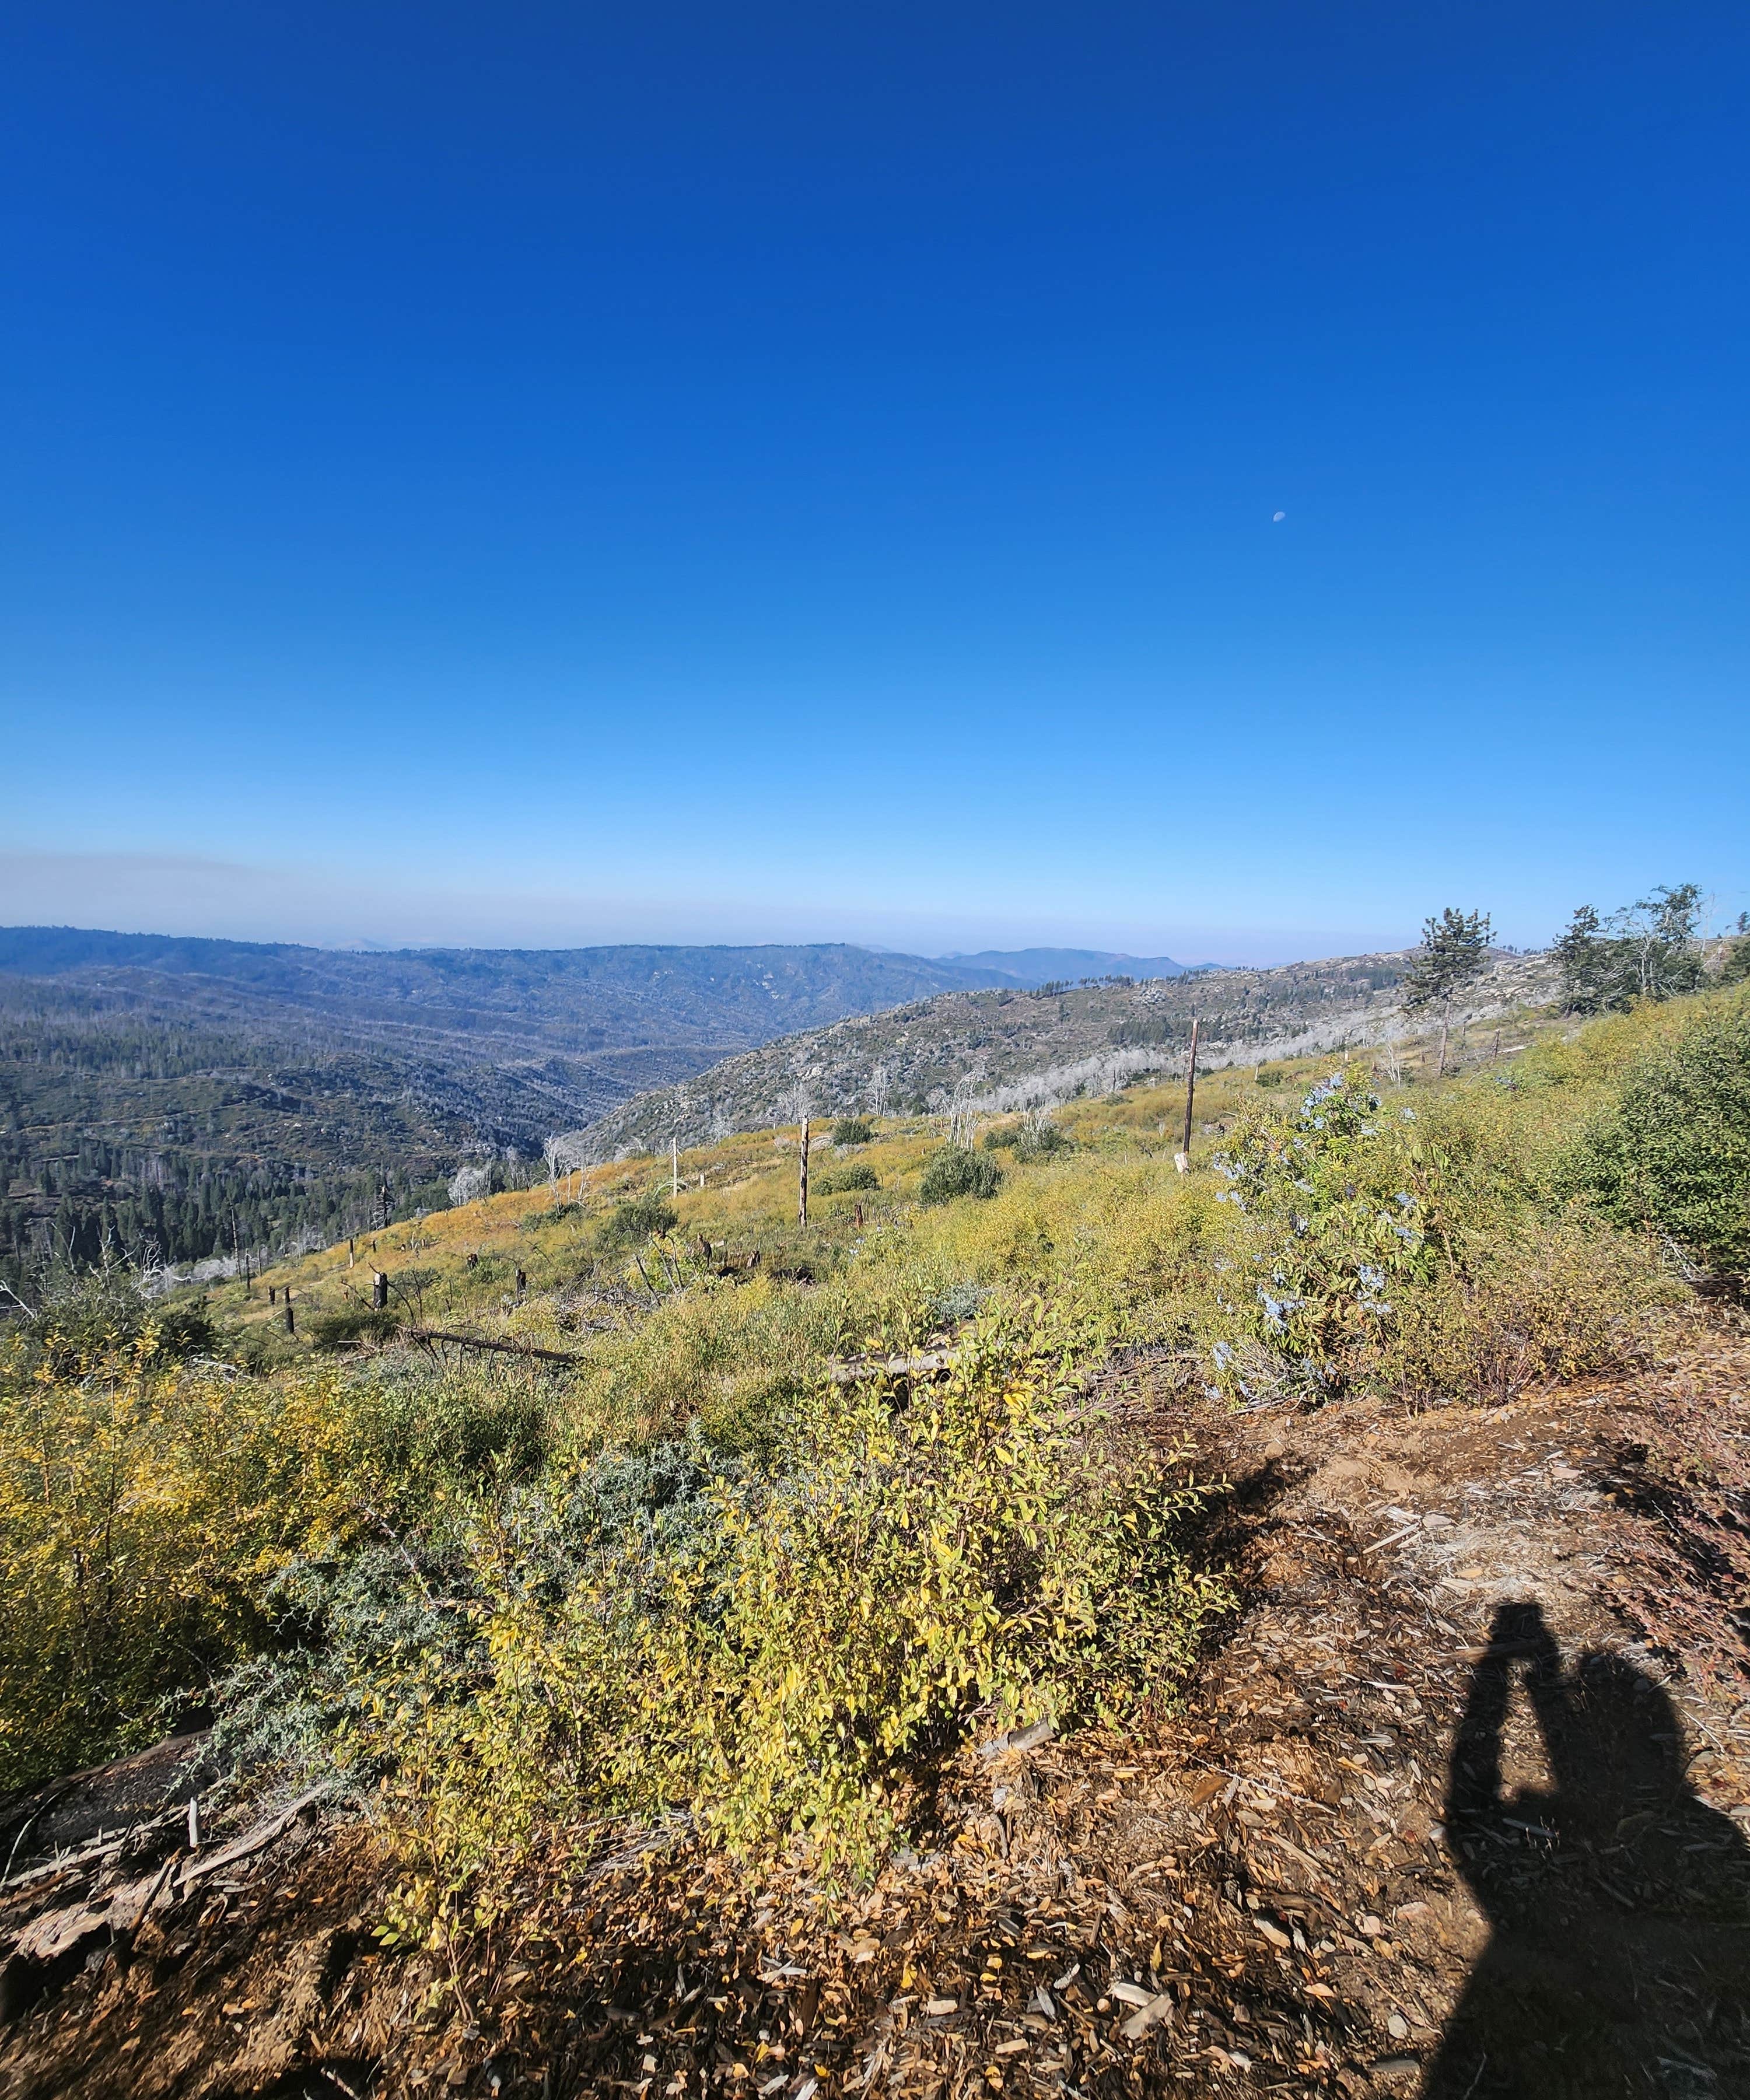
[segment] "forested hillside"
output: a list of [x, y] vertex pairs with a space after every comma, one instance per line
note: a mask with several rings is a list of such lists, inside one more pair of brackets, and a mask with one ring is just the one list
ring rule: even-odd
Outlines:
[[675, 1079], [778, 1033], [954, 986], [991, 981], [991, 972], [840, 946], [352, 954], [290, 946], [46, 929], [0, 929], [0, 1274], [14, 1282], [49, 1261], [95, 1262], [104, 1250], [176, 1263], [337, 1233], [443, 1200], [444, 1183], [463, 1162], [538, 1158], [547, 1136], [597, 1116], [641, 1088]]
[[[997, 1109], [1048, 1105], [1109, 1090], [1142, 1074], [1183, 1068], [1195, 1016], [1204, 1064], [1249, 1063], [1351, 1044], [1376, 1044], [1404, 1030], [1400, 995], [1410, 955], [1383, 954], [1254, 970], [1231, 970], [1143, 982], [1121, 974], [1073, 985], [1049, 982], [1028, 991], [1005, 987], [957, 991], [782, 1039], [614, 1110], [571, 1141], [577, 1158], [611, 1158], [619, 1152], [694, 1143], [796, 1115], [940, 1109], [954, 1098]], [[1560, 975], [1549, 958], [1493, 953], [1457, 1017], [1492, 1014], [1554, 996]]]

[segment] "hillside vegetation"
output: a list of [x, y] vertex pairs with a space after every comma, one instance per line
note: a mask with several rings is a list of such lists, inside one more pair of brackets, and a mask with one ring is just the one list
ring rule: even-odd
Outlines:
[[[578, 1160], [701, 1141], [799, 1115], [928, 1112], [957, 1101], [991, 1113], [1098, 1096], [1147, 1074], [1183, 1072], [1194, 1016], [1206, 1070], [1355, 1047], [1370, 1051], [1411, 1031], [1400, 1006], [1409, 954], [1384, 954], [1257, 970], [1229, 970], [1146, 982], [1119, 976], [1017, 992], [1007, 987], [950, 993], [791, 1036], [625, 1103], [568, 1140]], [[1498, 1021], [1505, 1012], [1551, 998], [1558, 986], [1558, 968], [1549, 958], [1495, 954], [1467, 995], [1453, 1025]]]
[[[1191, 1171], [1176, 1171], [1183, 1088], [1139, 1084], [1045, 1114], [845, 1118], [813, 1157], [810, 1215], [799, 1220], [796, 1127], [595, 1167], [399, 1224], [209, 1292], [147, 1305], [121, 1275], [68, 1280], [12, 1329], [0, 1367], [0, 1785], [27, 1786], [151, 1739], [197, 1709], [216, 1714], [218, 1759], [244, 1793], [327, 1782], [369, 1810], [388, 1873], [369, 1918], [381, 1946], [430, 1958], [429, 2015], [469, 2022], [470, 1950], [512, 1943], [539, 1970], [544, 1902], [572, 1917], [586, 1868], [619, 1877], [681, 1846], [696, 1890], [754, 1891], [781, 1868], [820, 1916], [922, 1851], [953, 1914], [962, 1745], [1007, 1730], [1087, 1737], [1122, 1755], [1194, 1695], [1200, 1657], [1232, 1595], [1199, 1529], [1211, 1489], [1182, 1445], [1117, 1402], [1136, 1366], [1185, 1423], [1386, 1397], [1417, 1408], [1492, 1401], [1652, 1360], [1693, 1317], [1691, 1283], [1741, 1273], [1750, 1173], [1743, 1138], [1750, 1000], [1740, 988], [1586, 1023], [1514, 1014], [1509, 1052], [1471, 1041], [1442, 1078], [1429, 1043], [1216, 1072], [1199, 1092]], [[679, 2002], [694, 1946], [650, 1918], [634, 1925]]]
[[[1435, 1085], [1413, 1054], [1396, 1071], [1342, 1060], [1214, 1074], [1201, 1093], [1194, 1171], [1174, 1171], [1182, 1090], [1153, 1087], [983, 1126], [976, 1194], [917, 1200], [943, 1149], [941, 1122], [897, 1118], [815, 1153], [810, 1219], [796, 1221], [796, 1132], [750, 1133], [667, 1162], [623, 1162], [438, 1214], [219, 1289], [178, 1312], [45, 1310], [14, 1329], [7, 1360], [0, 1757], [15, 1784], [136, 1741], [239, 1664], [272, 1754], [364, 1771], [392, 1762], [444, 1860], [473, 1855], [490, 1798], [522, 1820], [687, 1799], [747, 1838], [796, 1824], [828, 1832], [897, 1787], [918, 1749], [978, 1709], [1093, 1714], [1142, 1694], [1116, 1592], [1113, 1526], [1150, 1539], [1153, 1639], [1188, 1657], [1203, 1601], [1171, 1542], [1180, 1485], [1082, 1412], [1083, 1374], [1117, 1345], [1157, 1349], [1188, 1392], [1252, 1405], [1373, 1388], [1434, 1399], [1498, 1394], [1634, 1356], [1684, 1295], [1648, 1226], [1682, 1233], [1703, 1264], [1739, 1260], [1744, 1194], [1741, 1151], [1700, 1210], [1691, 1167], [1624, 1197], [1611, 1134], [1658, 1089], [1733, 1104], [1719, 1073], [1743, 1064], [1741, 994], [1612, 1017]], [[599, 1706], [600, 1674], [694, 1701], [717, 1671], [737, 1727], [701, 1741], [683, 1713]], [[896, 1644], [889, 1662], [834, 1699], [831, 1758], [800, 1708], [880, 1627]], [[594, 1716], [534, 1729], [518, 1688], [558, 1670]], [[403, 1339], [405, 1331], [500, 1342], [509, 1354]], [[787, 1596], [784, 1642], [768, 1650], [752, 1638]], [[363, 1631], [374, 1611], [402, 1630], [390, 1652]], [[493, 1653], [506, 1657], [500, 1707], [478, 1674]], [[512, 1757], [518, 1788], [468, 1791]], [[806, 1626], [810, 1672], [786, 1674]], [[840, 1363], [895, 1367], [832, 1379]], [[430, 1606], [469, 1599], [465, 1623]]]
[[991, 971], [846, 947], [605, 948], [552, 951], [425, 951], [392, 955], [57, 929], [0, 929], [0, 1278], [14, 1285], [56, 1263], [123, 1259], [179, 1264], [314, 1241], [445, 1200], [445, 1186], [464, 1162], [538, 1159], [549, 1134], [593, 1118], [639, 1090], [695, 1071], [772, 1035], [951, 986], [994, 981]]

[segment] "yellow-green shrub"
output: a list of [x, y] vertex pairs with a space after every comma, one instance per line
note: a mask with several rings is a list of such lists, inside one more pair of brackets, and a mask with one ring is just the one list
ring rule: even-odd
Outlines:
[[0, 1386], [0, 1785], [15, 1785], [84, 1765], [151, 1732], [166, 1697], [192, 1687], [249, 1642], [261, 1583], [290, 1554], [333, 1539], [346, 1523], [337, 1458], [342, 1429], [320, 1379], [280, 1389], [194, 1370], [153, 1371], [138, 1347], [68, 1379], [14, 1362]]
[[876, 1383], [822, 1389], [787, 1471], [774, 1478], [719, 1477], [707, 1494], [708, 1516], [667, 1538], [614, 1541], [555, 1584], [527, 1581], [528, 1543], [483, 1520], [470, 1555], [487, 1680], [458, 1697], [439, 1675], [416, 1674], [381, 1691], [355, 1754], [392, 1756], [435, 1884], [456, 1880], [487, 1851], [610, 1811], [685, 1811], [734, 1845], [759, 1847], [803, 1833], [844, 1862], [862, 1861], [906, 1808], [918, 1764], [952, 1745], [975, 1710], [1003, 1720], [1109, 1714], [1176, 1685], [1218, 1590], [1188, 1564], [1175, 1533], [1193, 1492], [1139, 1449], [1123, 1449], [1059, 1375], [1067, 1336], [1040, 1314], [1024, 1333], [983, 1330], [946, 1381], [900, 1400]]
[[90, 1357], [70, 1353], [53, 1335], [35, 1348], [17, 1336], [0, 1361], [0, 1788], [23, 1785], [94, 1762], [153, 1736], [172, 1705], [273, 1635], [269, 1586], [294, 1560], [343, 1553], [387, 1525], [417, 1519], [448, 1480], [478, 1472], [494, 1453], [536, 1448], [526, 1400], [503, 1381], [461, 1372], [417, 1393], [348, 1379], [332, 1364], [270, 1379], [242, 1376], [213, 1365], [161, 1367], [150, 1323], [133, 1343]]
[[1551, 1215], [1533, 1215], [1471, 1240], [1461, 1262], [1439, 1265], [1423, 1287], [1404, 1294], [1395, 1322], [1380, 1338], [1365, 1374], [1369, 1384], [1413, 1399], [1506, 1399], [1534, 1383], [1598, 1373], [1643, 1361], [1669, 1343], [1688, 1294], [1646, 1240], [1602, 1229], [1595, 1215], [1576, 1206]]

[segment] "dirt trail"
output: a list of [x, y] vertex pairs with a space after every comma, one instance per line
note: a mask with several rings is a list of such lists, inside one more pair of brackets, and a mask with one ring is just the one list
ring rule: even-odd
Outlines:
[[1242, 1598], [1184, 1711], [1146, 1737], [1101, 1736], [969, 1751], [944, 1773], [933, 1851], [902, 1859], [852, 1904], [829, 1908], [799, 1874], [755, 1888], [681, 1834], [567, 1872], [531, 1861], [505, 1916], [445, 1955], [386, 1952], [368, 1935], [387, 1884], [367, 1831], [299, 1824], [228, 1875], [102, 1946], [15, 2018], [0, 2045], [0, 2093], [10, 2096], [629, 2093], [666, 2100], [709, 2090], [804, 2100], [844, 2093], [1336, 2093], [1487, 2100], [1492, 2096], [1750, 2095], [1750, 1343], [1725, 1318], [1670, 1365], [1614, 1383], [1422, 1415], [1374, 1403], [1216, 1419], [1159, 1392], [1144, 1360], [1107, 1380], [1119, 1409], [1226, 1478], [1208, 1548], [1234, 1569]]

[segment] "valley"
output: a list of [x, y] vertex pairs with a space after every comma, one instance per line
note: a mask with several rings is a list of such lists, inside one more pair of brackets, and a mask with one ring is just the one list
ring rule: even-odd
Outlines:
[[774, 1035], [955, 986], [995, 982], [994, 972], [849, 948], [617, 948], [540, 951], [430, 951], [366, 955], [270, 945], [41, 929], [0, 929], [0, 1273], [14, 1285], [52, 1260], [188, 1263], [280, 1248], [443, 1203], [449, 1180], [464, 1163], [539, 1161], [547, 1136]]

